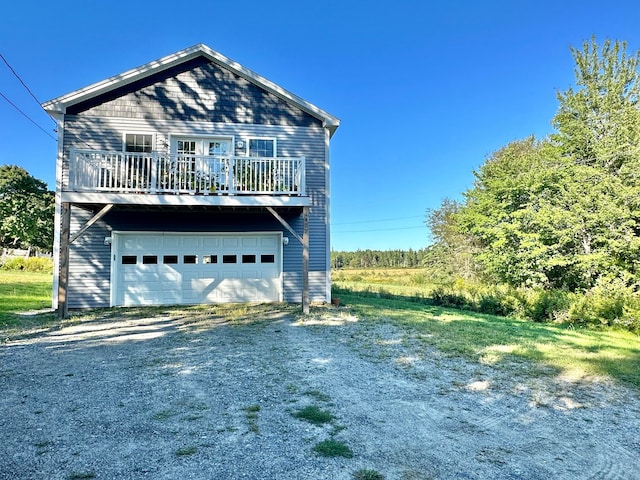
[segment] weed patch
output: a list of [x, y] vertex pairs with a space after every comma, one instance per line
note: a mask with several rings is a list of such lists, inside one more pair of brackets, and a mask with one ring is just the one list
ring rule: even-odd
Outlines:
[[259, 433], [259, 429], [257, 421], [258, 421], [258, 413], [261, 409], [260, 405], [254, 405], [243, 408], [246, 414], [246, 420], [250, 431], [257, 434]]
[[153, 415], [153, 419], [161, 421], [166, 420], [175, 415], [174, 411], [168, 410], [162, 410]]
[[313, 450], [318, 454], [322, 456], [329, 457], [336, 457], [353, 458], [353, 452], [347, 445], [342, 442], [333, 439], [329, 439], [324, 441], [320, 442], [314, 446]]
[[96, 478], [96, 474], [92, 472], [73, 472], [67, 476], [67, 480], [82, 480]]
[[179, 457], [185, 456], [189, 456], [194, 454], [198, 451], [197, 447], [193, 446], [185, 446], [187, 447], [182, 447], [176, 450], [175, 455]]
[[311, 405], [313, 406], [308, 406], [293, 413], [293, 417], [304, 420], [315, 425], [320, 425], [331, 422], [335, 418], [331, 412], [322, 409], [317, 406]]
[[384, 480], [384, 476], [379, 472], [375, 470], [367, 469], [361, 469], [353, 473], [353, 480]]
[[328, 402], [332, 399], [331, 398], [330, 396], [318, 390], [309, 390], [305, 392], [305, 395], [312, 397], [317, 400], [323, 402]]

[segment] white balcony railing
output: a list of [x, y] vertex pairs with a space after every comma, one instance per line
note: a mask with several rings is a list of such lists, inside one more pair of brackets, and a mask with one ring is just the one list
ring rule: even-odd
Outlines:
[[240, 194], [263, 195], [305, 195], [305, 157], [279, 157], [275, 158], [259, 157], [212, 156], [151, 153], [130, 153], [88, 150], [72, 150], [70, 154], [68, 191], [89, 192], [112, 192], [154, 194], [169, 193], [203, 194], [207, 195], [218, 194], [235, 195]]

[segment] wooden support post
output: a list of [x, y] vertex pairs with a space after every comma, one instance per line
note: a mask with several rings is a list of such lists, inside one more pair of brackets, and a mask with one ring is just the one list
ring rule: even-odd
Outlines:
[[303, 248], [302, 257], [302, 304], [303, 314], [308, 315], [310, 310], [309, 287], [309, 207], [303, 207], [303, 240], [302, 244]]
[[303, 219], [303, 233], [302, 237], [271, 207], [267, 206], [266, 209], [302, 244], [302, 304], [303, 314], [309, 314], [310, 309], [309, 288], [309, 207], [303, 207], [302, 215]]
[[70, 226], [70, 222], [71, 204], [64, 201], [61, 205], [61, 227], [60, 234], [59, 257], [58, 288], [58, 308], [57, 315], [60, 320], [68, 317], [68, 307], [67, 294], [68, 286], [69, 264]]

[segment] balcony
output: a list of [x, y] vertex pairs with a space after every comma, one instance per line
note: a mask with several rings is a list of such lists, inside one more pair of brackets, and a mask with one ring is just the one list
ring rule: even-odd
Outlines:
[[65, 192], [159, 195], [224, 196], [286, 196], [305, 197], [305, 157], [260, 157], [212, 156], [154, 153], [128, 153], [111, 151], [71, 150], [69, 160], [69, 177]]

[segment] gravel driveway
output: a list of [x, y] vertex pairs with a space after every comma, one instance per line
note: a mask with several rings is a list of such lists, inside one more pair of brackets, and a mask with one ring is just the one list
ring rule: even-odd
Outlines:
[[[357, 471], [375, 470], [388, 479], [640, 479], [640, 397], [623, 387], [599, 383], [577, 384], [556, 377], [531, 378], [522, 365], [499, 369], [446, 357], [427, 349], [411, 334], [389, 324], [353, 318], [347, 309], [324, 308], [307, 319], [298, 319], [289, 307], [252, 307], [233, 319], [208, 313], [181, 315], [160, 312], [152, 318], [97, 318], [0, 345], [0, 479], [352, 479]], [[333, 418], [316, 425], [294, 415], [310, 405]], [[313, 449], [327, 440], [348, 448], [344, 456], [323, 456]]]

